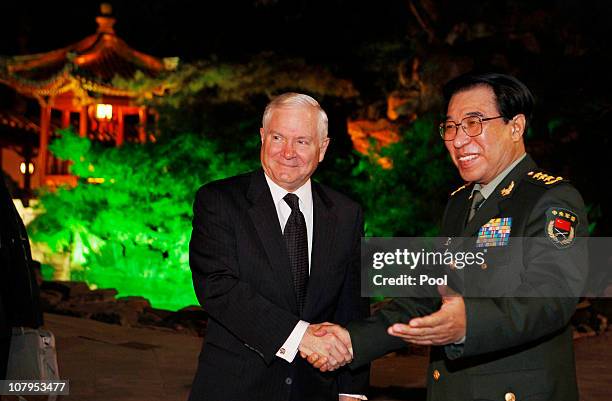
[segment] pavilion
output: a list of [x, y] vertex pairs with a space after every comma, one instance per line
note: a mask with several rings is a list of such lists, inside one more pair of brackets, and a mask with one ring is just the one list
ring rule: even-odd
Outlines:
[[[0, 60], [0, 88], [0, 95], [9, 93], [8, 97], [13, 99], [11, 108], [0, 103], [0, 165], [14, 180], [19, 182], [26, 194], [33, 188], [40, 186], [76, 185], [77, 178], [69, 174], [67, 162], [55, 158], [48, 150], [49, 143], [57, 134], [57, 129], [71, 127], [82, 136], [106, 143], [110, 146], [120, 146], [126, 142], [143, 143], [154, 139], [157, 115], [155, 110], [146, 105], [146, 100], [158, 96], [163, 96], [168, 90], [163, 79], [166, 74], [177, 68], [178, 58], [158, 58], [132, 49], [115, 32], [111, 5], [101, 4], [101, 15], [96, 18], [97, 32], [72, 45], [45, 53], [7, 57]], [[140, 78], [153, 78], [148, 85], [129, 85]]]

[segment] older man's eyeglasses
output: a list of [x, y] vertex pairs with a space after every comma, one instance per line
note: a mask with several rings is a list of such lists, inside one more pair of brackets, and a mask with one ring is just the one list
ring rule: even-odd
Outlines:
[[488, 121], [496, 119], [503, 118], [501, 115], [496, 117], [482, 118], [479, 116], [469, 116], [462, 119], [460, 123], [456, 123], [453, 121], [444, 121], [439, 126], [439, 131], [440, 135], [444, 141], [450, 141], [454, 140], [458, 132], [459, 126], [469, 137], [474, 137], [480, 135], [482, 132], [482, 123]]

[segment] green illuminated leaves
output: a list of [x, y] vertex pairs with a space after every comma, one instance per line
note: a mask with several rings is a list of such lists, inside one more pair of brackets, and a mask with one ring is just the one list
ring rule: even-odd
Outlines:
[[[147, 297], [155, 306], [175, 309], [197, 303], [193, 290], [188, 262], [188, 244], [191, 230], [192, 204], [195, 193], [199, 186], [209, 181], [234, 175], [253, 169], [252, 160], [243, 161], [241, 155], [219, 151], [215, 142], [197, 135], [185, 134], [172, 138], [162, 138], [155, 144], [127, 144], [120, 148], [109, 148], [80, 137], [69, 130], [63, 130], [60, 137], [49, 147], [56, 156], [72, 161], [71, 172], [79, 177], [79, 184], [74, 188], [61, 188], [41, 195], [41, 209], [45, 212], [30, 225], [33, 241], [46, 243], [54, 252], [71, 252], [72, 274], [100, 288], [115, 287], [121, 295], [139, 295]], [[89, 184], [86, 178], [105, 178], [102, 184]]]

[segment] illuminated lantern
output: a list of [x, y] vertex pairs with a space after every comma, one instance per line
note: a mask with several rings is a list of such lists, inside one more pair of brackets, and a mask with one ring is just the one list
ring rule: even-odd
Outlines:
[[96, 107], [96, 118], [102, 120], [102, 119], [111, 120], [113, 116], [113, 108], [111, 104], [97, 104]]
[[[28, 174], [31, 175], [34, 173], [34, 165], [32, 162], [28, 162], [30, 163], [27, 163], [28, 169]], [[26, 162], [21, 162], [20, 166], [20, 170], [21, 174], [26, 174]]]

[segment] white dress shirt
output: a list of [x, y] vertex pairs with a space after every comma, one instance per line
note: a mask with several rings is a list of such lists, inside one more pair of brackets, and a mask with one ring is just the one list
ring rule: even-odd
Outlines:
[[[310, 272], [313, 237], [313, 204], [311, 180], [310, 179], [293, 193], [299, 198], [299, 207], [304, 216], [307, 230], [308, 254], [309, 273]], [[306, 331], [309, 326], [309, 322], [300, 320], [296, 325], [285, 342], [275, 355], [290, 363], [294, 360], [299, 349], [299, 345]], [[270, 190], [277, 213], [281, 229], [283, 232], [288, 219], [291, 213], [291, 209], [283, 198], [289, 192], [281, 187], [264, 174]], [[364, 395], [340, 394], [363, 400], [368, 400]]]
[[[304, 216], [306, 224], [307, 232], [309, 271], [310, 273], [312, 247], [313, 229], [313, 204], [312, 195], [311, 182], [309, 179], [305, 184], [293, 192], [299, 199], [299, 207]], [[310, 323], [300, 320], [295, 327], [285, 342], [275, 355], [291, 363], [297, 354], [300, 342]], [[281, 187], [265, 175], [273, 200], [277, 213], [281, 229], [283, 232], [288, 219], [291, 213], [291, 209], [283, 198], [289, 192]]]

